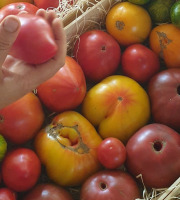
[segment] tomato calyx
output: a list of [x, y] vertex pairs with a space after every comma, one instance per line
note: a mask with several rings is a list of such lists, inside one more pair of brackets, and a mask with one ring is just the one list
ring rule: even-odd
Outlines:
[[116, 26], [118, 30], [123, 30], [125, 25], [123, 21], [116, 21]]
[[158, 140], [152, 143], [153, 149], [156, 153], [158, 153], [163, 152], [161, 151], [165, 148], [166, 142]]
[[51, 125], [53, 126], [49, 126], [46, 128], [46, 132], [48, 135], [50, 137], [57, 141], [61, 146], [61, 147], [66, 148], [72, 151], [76, 152], [80, 154], [84, 154], [89, 153], [89, 147], [85, 144], [84, 144], [80, 133], [78, 129], [78, 125], [72, 126], [65, 126], [62, 124], [59, 123], [55, 124]]

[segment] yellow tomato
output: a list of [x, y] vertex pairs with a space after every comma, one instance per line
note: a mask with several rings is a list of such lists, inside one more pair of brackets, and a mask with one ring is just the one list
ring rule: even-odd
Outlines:
[[97, 158], [97, 148], [102, 140], [91, 123], [80, 114], [74, 111], [66, 111], [60, 114], [59, 114], [52, 120], [51, 124], [47, 125], [44, 129], [40, 131], [35, 139], [35, 148], [38, 155], [41, 161], [45, 166], [47, 171], [48, 177], [58, 184], [62, 186], [73, 186], [80, 185], [88, 177], [100, 169], [102, 168]]
[[82, 105], [82, 113], [94, 126], [98, 127], [98, 131], [100, 135], [104, 138], [111, 137], [115, 137], [126, 143], [131, 136], [140, 128], [145, 125], [148, 121], [150, 116], [150, 107], [149, 98], [146, 92], [137, 82], [132, 79], [125, 76], [118, 75], [114, 75], [106, 78], [101, 82], [97, 84], [88, 91]]
[[140, 43], [144, 42], [147, 38], [151, 30], [152, 24], [150, 16], [146, 10], [142, 7], [129, 2], [120, 2], [111, 8], [107, 15], [106, 20], [106, 28], [107, 30], [121, 45], [126, 46], [136, 43]]
[[0, 8], [1, 8], [11, 3], [22, 2], [27, 2], [33, 4], [34, 4], [34, 0], [0, 0]]

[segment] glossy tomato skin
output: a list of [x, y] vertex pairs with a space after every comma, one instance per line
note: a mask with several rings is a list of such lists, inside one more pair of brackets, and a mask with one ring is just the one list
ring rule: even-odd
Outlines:
[[102, 168], [102, 167], [97, 157], [97, 148], [102, 140], [96, 130], [89, 121], [85, 118], [79, 113], [74, 111], [66, 111], [57, 115], [53, 118], [52, 122], [39, 132], [35, 139], [34, 145], [37, 153], [43, 165], [45, 166], [48, 177], [52, 180], [59, 185], [64, 186], [76, 186], [81, 184], [88, 177]]
[[17, 192], [21, 192], [26, 191], [32, 188], [37, 182], [41, 172], [41, 165], [40, 161], [38, 157], [33, 150], [27, 148], [23, 148], [19, 147], [21, 148], [14, 149], [7, 154], [2, 163], [2, 177], [3, 181], [7, 187]]
[[65, 65], [50, 79], [43, 83], [39, 86], [37, 88], [37, 92], [38, 96], [47, 108], [52, 111], [57, 112], [62, 112], [62, 111], [74, 109], [80, 105], [84, 98], [86, 93], [86, 82], [84, 74], [81, 68], [77, 62], [72, 58], [68, 56], [66, 56], [65, 63]]
[[155, 122], [164, 124], [174, 129], [179, 132], [180, 130], [180, 69], [178, 68], [167, 69], [160, 72], [154, 76], [153, 76], [148, 85], [148, 92], [150, 99], [151, 103], [152, 117]]
[[103, 140], [98, 147], [97, 154], [98, 154], [98, 158], [102, 165], [108, 169], [115, 169], [121, 166], [125, 162], [126, 158], [126, 150], [125, 146], [119, 139], [111, 137], [110, 137]]
[[119, 65], [121, 57], [121, 51], [120, 47], [118, 43], [112, 36], [105, 32], [100, 30], [90, 30], [81, 35], [77, 40], [74, 47], [73, 54], [73, 55], [76, 60], [80, 65], [82, 68], [87, 79], [91, 81], [97, 82], [108, 76], [113, 74], [117, 69]]
[[140, 174], [142, 174], [143, 183], [144, 183], [146, 187], [153, 188], [165, 188], [170, 186], [180, 175], [180, 162], [179, 158], [180, 152], [180, 135], [175, 131], [169, 127], [162, 124], [154, 123], [147, 125], [140, 129], [131, 137], [126, 146], [127, 152], [127, 160], [126, 164], [128, 171], [136, 177]]
[[141, 84], [147, 83], [153, 75], [157, 73], [160, 69], [160, 61], [158, 55], [150, 49], [144, 45], [140, 44], [135, 44], [128, 46], [125, 50], [122, 55], [122, 60], [121, 64], [124, 74], [140, 83]]
[[29, 93], [23, 97], [10, 105], [0, 110], [0, 131], [1, 133], [6, 139], [14, 144], [21, 144], [25, 143], [34, 137], [36, 134], [40, 129], [44, 121], [45, 117], [43, 109], [39, 99], [38, 98], [34, 93]]
[[140, 192], [136, 182], [135, 181], [130, 175], [122, 171], [118, 170], [103, 170], [96, 173], [87, 179], [83, 184], [81, 190], [80, 196], [80, 200], [91, 200], [95, 198], [97, 200], [107, 199], [110, 200], [110, 199], [117, 200], [135, 200], [136, 198], [140, 198]]
[[2, 187], [1, 189], [0, 187], [0, 200], [16, 200], [17, 199], [16, 196], [17, 196], [15, 192], [10, 189], [6, 187]]
[[31, 14], [35, 14], [37, 11], [38, 9], [39, 8], [34, 5], [30, 3], [26, 2], [15, 2], [17, 3], [12, 3], [7, 5], [0, 9], [0, 21], [2, 21], [6, 16], [11, 15], [17, 15], [19, 12], [24, 11], [25, 11]]
[[134, 80], [126, 76], [120, 75], [113, 75], [106, 78], [92, 87], [87, 93], [83, 101], [82, 106], [82, 113], [97, 129], [102, 138], [115, 137], [121, 140], [125, 144], [128, 140], [139, 128], [143, 126], [149, 121], [150, 115], [150, 105], [149, 98], [145, 90]]
[[28, 192], [23, 199], [24, 200], [73, 200], [72, 197], [68, 191], [61, 187], [54, 184], [47, 183], [45, 184], [40, 184], [36, 185], [33, 189]]
[[17, 58], [31, 64], [40, 64], [45, 62], [52, 58], [56, 53], [57, 51], [57, 45], [54, 38], [53, 32], [50, 26], [47, 21], [43, 18], [39, 16], [25, 13], [23, 13], [18, 15], [18, 17], [21, 23], [20, 31], [17, 38], [14, 43], [10, 51], [10, 54], [16, 58]]
[[32, 0], [2, 0], [4, 1], [0, 1], [0, 9], [9, 4], [19, 2], [25, 2], [33, 4], [35, 2]]

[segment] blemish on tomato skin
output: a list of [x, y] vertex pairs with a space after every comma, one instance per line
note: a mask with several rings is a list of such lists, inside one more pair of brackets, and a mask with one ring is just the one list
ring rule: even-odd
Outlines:
[[122, 21], [116, 21], [115, 25], [118, 30], [123, 30], [125, 26], [124, 22]]
[[0, 116], [0, 123], [3, 123], [4, 122], [4, 118], [1, 114]]

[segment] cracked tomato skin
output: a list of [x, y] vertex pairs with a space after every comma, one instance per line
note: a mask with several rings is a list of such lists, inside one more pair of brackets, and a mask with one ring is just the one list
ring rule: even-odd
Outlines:
[[55, 116], [51, 123], [39, 132], [35, 139], [35, 149], [42, 163], [45, 167], [47, 172], [48, 177], [56, 183], [62, 186], [76, 186], [81, 184], [88, 177], [97, 171], [101, 169], [101, 165], [98, 160], [97, 155], [97, 148], [102, 140], [90, 122], [77, 112], [73, 111], [66, 111]]
[[160, 58], [164, 60], [166, 67], [171, 68], [179, 68], [180, 66], [180, 42], [179, 38], [180, 34], [180, 29], [176, 27], [172, 24], [163, 24], [156, 26], [151, 32], [149, 37], [149, 41], [150, 47]]
[[125, 144], [128, 140], [134, 133], [136, 131], [147, 123], [150, 117], [150, 105], [149, 98], [145, 90], [134, 80], [128, 77], [120, 75], [114, 75], [106, 78], [102, 81], [94, 86], [88, 91], [84, 100], [82, 104], [82, 113], [94, 126], [98, 128], [98, 131], [102, 138], [113, 137], [120, 139]]

